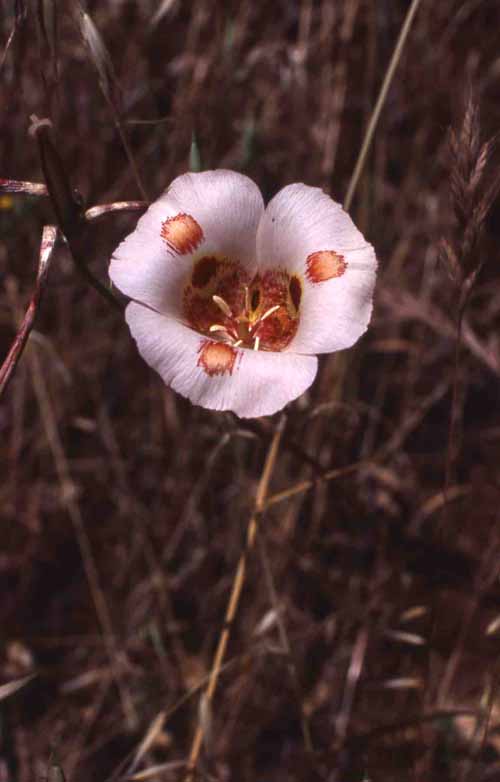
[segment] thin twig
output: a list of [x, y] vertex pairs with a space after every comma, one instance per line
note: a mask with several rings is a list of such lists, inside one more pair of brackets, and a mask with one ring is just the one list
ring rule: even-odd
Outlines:
[[356, 472], [362, 468], [367, 466], [373, 462], [373, 458], [368, 460], [360, 461], [352, 464], [345, 467], [332, 469], [320, 476], [302, 481], [289, 488], [274, 494], [266, 501], [265, 506], [266, 509], [274, 504], [279, 503], [296, 495], [301, 494], [313, 488], [323, 482], [333, 480]]
[[[264, 508], [269, 484], [275, 465], [280, 442], [286, 418], [283, 414], [273, 435], [266, 457], [260, 478], [253, 512], [248, 522], [245, 548], [239, 559], [225, 615], [225, 620], [219, 638], [211, 669], [207, 688], [203, 696], [207, 704], [210, 705], [216, 689], [220, 672], [223, 664], [232, 626], [237, 612], [246, 574], [248, 558], [253, 548]], [[185, 782], [192, 782], [205, 735], [205, 726], [199, 720], [192, 744], [188, 761], [188, 768]]]

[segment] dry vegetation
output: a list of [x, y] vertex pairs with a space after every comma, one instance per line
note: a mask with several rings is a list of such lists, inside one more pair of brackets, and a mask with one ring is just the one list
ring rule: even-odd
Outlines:
[[[306, 398], [290, 406], [257, 538], [212, 707], [201, 701], [262, 469], [279, 417], [248, 422], [196, 408], [168, 390], [140, 359], [121, 316], [79, 275], [63, 245], [56, 252], [35, 330], [0, 405], [0, 708], [0, 782], [60, 781], [60, 768], [69, 782], [129, 779], [181, 780], [198, 720], [208, 729], [197, 772], [207, 780], [363, 782], [478, 782], [500, 779], [499, 397], [500, 359], [499, 231], [494, 147], [481, 145], [500, 129], [499, 7], [496, 2], [421, 1], [353, 203], [353, 216], [378, 251], [380, 271], [373, 325], [355, 350], [323, 359], [319, 378]], [[115, 124], [118, 117], [150, 199], [189, 166], [192, 133], [196, 134], [203, 167], [231, 167], [252, 175], [267, 197], [294, 180], [320, 185], [343, 201], [370, 115], [408, 6], [401, 0], [282, 0], [277, 3], [132, 0], [89, 2], [87, 7], [109, 50], [112, 66], [83, 44], [72, 2], [2, 1], [0, 28], [2, 47], [0, 83], [1, 117], [0, 176], [42, 182], [37, 146], [27, 133], [30, 115], [51, 116], [70, 179], [88, 204], [142, 197]], [[42, 226], [54, 218], [46, 198], [0, 196], [0, 348], [5, 357], [33, 289]], [[105, 284], [109, 255], [137, 218], [108, 215], [89, 229], [84, 242], [85, 260]], [[57, 33], [37, 29], [37, 6], [56, 11]], [[33, 673], [37, 676], [14, 693], [1, 686]]]

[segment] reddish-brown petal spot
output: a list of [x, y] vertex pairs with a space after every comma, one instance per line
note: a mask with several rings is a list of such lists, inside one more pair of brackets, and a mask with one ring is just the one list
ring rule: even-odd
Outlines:
[[182, 213], [165, 220], [162, 224], [161, 231], [161, 236], [172, 250], [181, 255], [188, 253], [192, 253], [200, 244], [204, 237], [202, 229], [195, 219], [190, 215]]
[[194, 288], [203, 288], [207, 286], [217, 273], [218, 267], [218, 261], [216, 257], [210, 256], [204, 256], [195, 263], [191, 281]]
[[199, 351], [198, 366], [202, 367], [206, 374], [210, 376], [218, 376], [228, 374], [232, 374], [238, 352], [236, 349], [229, 345], [221, 342], [216, 342], [209, 340], [202, 340]]
[[299, 310], [302, 297], [302, 288], [300, 280], [297, 276], [292, 276], [289, 283], [289, 291], [291, 300], [294, 307], [297, 312]]
[[347, 264], [343, 256], [333, 251], [321, 251], [310, 254], [307, 258], [307, 277], [314, 283], [318, 283], [342, 276], [346, 270]]

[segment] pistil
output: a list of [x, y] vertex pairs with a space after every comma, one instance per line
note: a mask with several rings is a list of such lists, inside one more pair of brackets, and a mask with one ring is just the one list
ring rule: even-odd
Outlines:
[[278, 304], [271, 307], [255, 320], [252, 320], [250, 292], [248, 286], [245, 286], [245, 310], [242, 315], [235, 317], [230, 307], [223, 297], [216, 295], [212, 295], [212, 300], [226, 317], [230, 320], [230, 325], [226, 325], [215, 323], [209, 327], [209, 332], [218, 334], [232, 343], [233, 347], [237, 347], [243, 344], [250, 342], [254, 350], [259, 350], [260, 344], [260, 337], [254, 334], [262, 323], [273, 314], [280, 309], [282, 305]]

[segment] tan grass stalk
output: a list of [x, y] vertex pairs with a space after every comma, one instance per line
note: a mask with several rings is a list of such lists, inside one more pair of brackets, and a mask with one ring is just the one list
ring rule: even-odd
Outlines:
[[395, 48], [388, 67], [373, 111], [371, 115], [362, 145], [348, 188], [344, 203], [345, 210], [349, 210], [362, 172], [365, 164], [380, 116], [383, 107], [397, 67], [399, 62], [416, 13], [420, 4], [420, 0], [412, 0], [403, 23]]
[[[220, 634], [209, 677], [207, 688], [203, 695], [205, 706], [209, 708], [216, 690], [219, 677], [224, 660], [232, 626], [238, 609], [239, 603], [245, 580], [249, 554], [253, 550], [262, 514], [264, 510], [269, 485], [276, 462], [280, 442], [286, 418], [282, 415], [273, 435], [266, 457], [259, 481], [254, 509], [248, 523], [246, 537], [246, 544], [238, 562], [226, 611], [224, 623]], [[187, 772], [184, 782], [192, 782], [205, 736], [205, 725], [199, 720], [190, 750]]]

